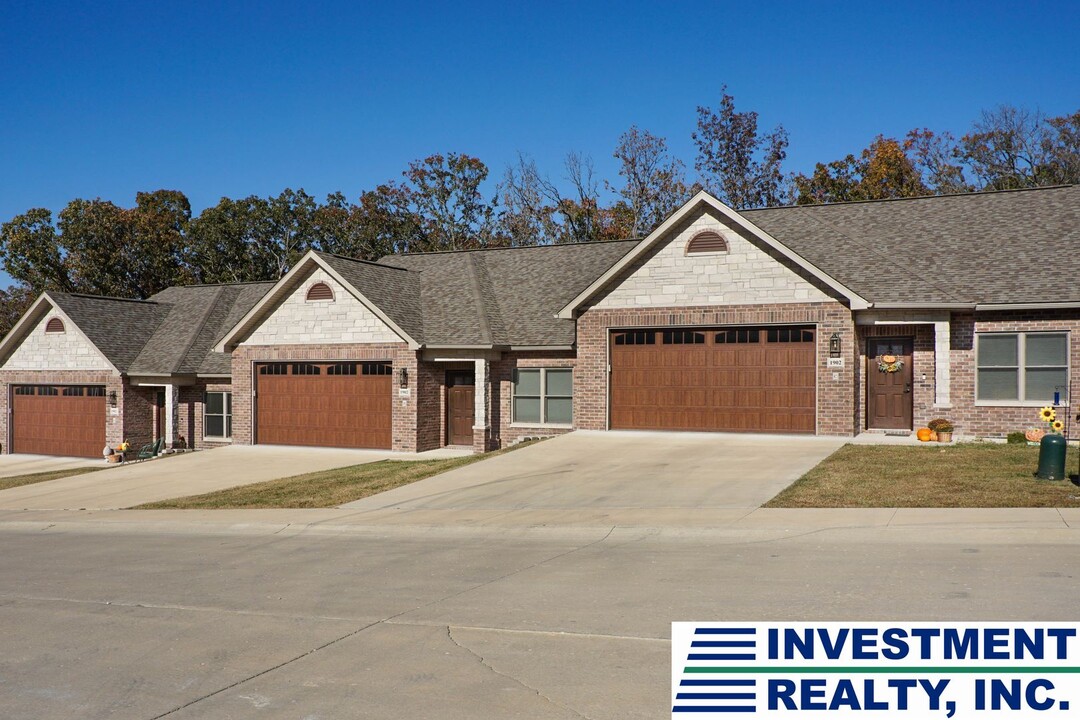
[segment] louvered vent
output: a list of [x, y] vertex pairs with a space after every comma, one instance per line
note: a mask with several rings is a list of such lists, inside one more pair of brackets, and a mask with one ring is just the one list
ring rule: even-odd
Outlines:
[[45, 330], [46, 333], [61, 333], [65, 332], [65, 327], [62, 320], [55, 317], [50, 319], [47, 323]]
[[327, 300], [334, 300], [333, 290], [325, 283], [320, 282], [311, 286], [308, 291], [306, 298], [308, 301]]
[[686, 254], [699, 253], [726, 252], [728, 249], [727, 243], [721, 235], [713, 231], [703, 231], [694, 236], [687, 245]]

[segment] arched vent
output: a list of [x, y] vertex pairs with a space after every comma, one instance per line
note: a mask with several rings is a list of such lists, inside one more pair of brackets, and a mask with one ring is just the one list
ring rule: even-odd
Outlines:
[[60, 318], [54, 317], [47, 322], [45, 330], [46, 333], [61, 333], [65, 332], [65, 327], [63, 322]]
[[319, 282], [310, 287], [307, 293], [306, 299], [309, 301], [328, 300], [334, 300], [333, 290], [325, 283]]
[[696, 234], [688, 243], [686, 249], [686, 254], [703, 253], [727, 252], [728, 248], [727, 244], [723, 237], [717, 232], [707, 230]]

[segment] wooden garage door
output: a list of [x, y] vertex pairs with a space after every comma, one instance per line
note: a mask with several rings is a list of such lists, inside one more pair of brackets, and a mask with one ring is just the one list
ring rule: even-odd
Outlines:
[[105, 387], [97, 386], [23, 385], [12, 387], [12, 452], [23, 453], [100, 458], [105, 444], [106, 408]]
[[814, 433], [815, 429], [816, 381], [815, 328], [799, 326], [795, 327], [753, 327], [616, 331], [611, 334], [611, 428], [616, 429], [699, 430]]
[[392, 370], [390, 362], [303, 362], [260, 364], [256, 366], [256, 442], [262, 444], [389, 449], [392, 444]]

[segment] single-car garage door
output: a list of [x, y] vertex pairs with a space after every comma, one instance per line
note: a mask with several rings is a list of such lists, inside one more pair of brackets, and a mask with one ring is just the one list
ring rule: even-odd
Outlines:
[[614, 331], [611, 338], [611, 428], [618, 429], [742, 431], [813, 433], [816, 427], [815, 328], [804, 326], [785, 326]]
[[79, 457], [100, 457], [106, 442], [105, 435], [106, 415], [105, 388], [100, 386], [18, 385], [12, 387], [12, 452]]
[[256, 369], [256, 443], [357, 448], [390, 449], [392, 444], [392, 368], [390, 362], [298, 362], [257, 364]]

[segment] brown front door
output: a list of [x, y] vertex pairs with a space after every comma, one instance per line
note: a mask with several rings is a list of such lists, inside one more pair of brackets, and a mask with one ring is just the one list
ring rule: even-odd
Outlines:
[[811, 326], [705, 328], [614, 331], [611, 342], [611, 429], [692, 430], [813, 433], [816, 428], [816, 329]]
[[263, 444], [386, 449], [392, 446], [393, 376], [391, 362], [332, 362], [308, 361], [267, 363], [256, 365], [256, 443]]
[[446, 381], [447, 385], [447, 445], [473, 445], [473, 439], [475, 384], [473, 371], [452, 371], [447, 371]]
[[[913, 377], [912, 356], [913, 340], [909, 338], [870, 338], [868, 342], [867, 359], [867, 429], [896, 429], [911, 430], [913, 426], [913, 400], [912, 383]], [[893, 357], [902, 365], [894, 373], [881, 369], [882, 362]]]
[[12, 387], [12, 452], [63, 456], [100, 457], [105, 444], [106, 406], [105, 388], [98, 386], [73, 386], [25, 385]]

